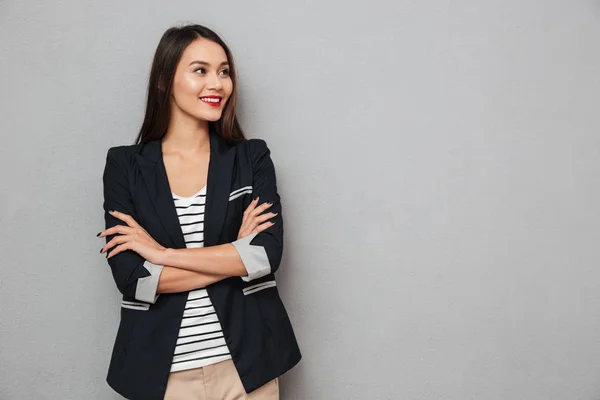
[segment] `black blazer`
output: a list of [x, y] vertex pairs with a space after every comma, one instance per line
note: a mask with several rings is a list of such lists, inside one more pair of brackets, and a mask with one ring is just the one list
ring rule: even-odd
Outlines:
[[[210, 150], [204, 228], [204, 247], [236, 241], [244, 211], [254, 197], [260, 196], [259, 203], [272, 202], [269, 211], [276, 212], [275, 224], [254, 237], [249, 244], [267, 256], [270, 270], [269, 274], [247, 281], [236, 275], [205, 287], [221, 324], [233, 361], [245, 389], [249, 393], [292, 368], [300, 361], [301, 355], [292, 326], [278, 292], [274, 274], [279, 267], [283, 246], [283, 224], [280, 198], [277, 192], [274, 166], [266, 142], [259, 139], [246, 140], [236, 145], [230, 145], [216, 133], [210, 132]], [[132, 250], [126, 250], [108, 259], [115, 283], [122, 295], [121, 316], [107, 375], [107, 382], [117, 392], [129, 399], [158, 400], [164, 397], [182, 317], [188, 293], [160, 294], [153, 303], [140, 301], [135, 296], [138, 279], [149, 276], [150, 272], [143, 266], [145, 259]], [[118, 146], [108, 149], [103, 177], [105, 227], [126, 223], [110, 214], [108, 210], [116, 210], [131, 215], [161, 245], [172, 248], [186, 248], [162, 157], [160, 139], [143, 144]], [[106, 236], [107, 244], [115, 235]]]

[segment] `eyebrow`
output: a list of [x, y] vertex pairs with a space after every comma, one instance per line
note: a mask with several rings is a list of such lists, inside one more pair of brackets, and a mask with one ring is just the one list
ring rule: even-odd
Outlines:
[[[203, 61], [198, 60], [194, 60], [188, 65], [197, 64], [206, 65], [210, 66], [210, 63]], [[220, 66], [227, 65], [229, 65], [228, 61], [225, 61], [221, 62]]]

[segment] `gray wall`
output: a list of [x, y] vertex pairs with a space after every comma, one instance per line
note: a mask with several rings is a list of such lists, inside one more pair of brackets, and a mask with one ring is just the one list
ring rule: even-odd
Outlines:
[[104, 381], [118, 320], [119, 297], [95, 234], [103, 229], [101, 177], [107, 147], [132, 143], [142, 120], [147, 74], [155, 46], [166, 27], [181, 22], [204, 23], [216, 29], [232, 47], [241, 75], [241, 119], [249, 136], [265, 138], [272, 150], [286, 212], [286, 254], [278, 279], [303, 352], [304, 361], [282, 378], [283, 399], [570, 399], [600, 399], [600, 188], [600, 114], [600, 5], [597, 1], [515, 0], [493, 1], [362, 1], [246, 2], [149, 1], [107, 2], [13, 0], [0, 2], [1, 141], [0, 273], [0, 399], [118, 399]]

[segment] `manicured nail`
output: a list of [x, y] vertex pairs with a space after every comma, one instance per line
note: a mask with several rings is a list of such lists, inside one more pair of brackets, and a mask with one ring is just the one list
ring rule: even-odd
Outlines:
[[100, 250], [100, 253], [102, 253], [102, 247]]
[[97, 236], [98, 238], [101, 233], [100, 231], [98, 234], [97, 232]]

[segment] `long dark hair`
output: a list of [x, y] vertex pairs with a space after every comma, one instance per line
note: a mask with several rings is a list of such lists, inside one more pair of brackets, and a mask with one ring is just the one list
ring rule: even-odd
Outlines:
[[237, 90], [237, 77], [233, 57], [228, 47], [216, 33], [207, 27], [195, 24], [170, 27], [162, 36], [155, 52], [148, 83], [147, 94], [147, 102], [144, 120], [134, 144], [144, 143], [154, 140], [163, 138], [166, 133], [171, 116], [170, 107], [170, 96], [174, 75], [182, 54], [186, 47], [192, 42], [200, 37], [215, 42], [223, 48], [229, 63], [229, 73], [233, 86], [232, 92], [224, 108], [221, 118], [217, 122], [209, 121], [209, 130], [217, 133], [230, 143], [237, 143], [244, 140], [245, 136], [236, 116]]

